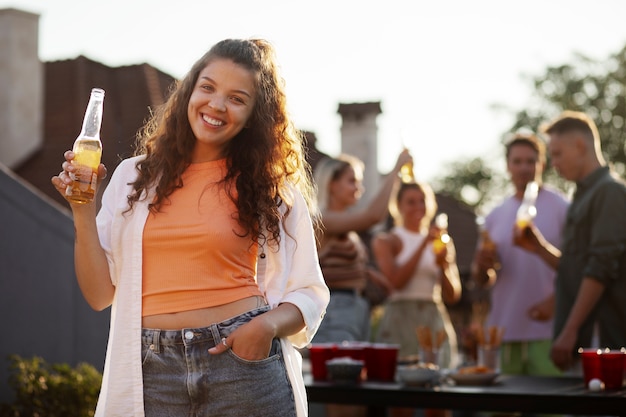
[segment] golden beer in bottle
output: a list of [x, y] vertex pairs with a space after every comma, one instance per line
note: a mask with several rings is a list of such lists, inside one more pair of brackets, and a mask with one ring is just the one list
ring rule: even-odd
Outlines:
[[433, 240], [432, 244], [433, 246], [433, 250], [437, 258], [437, 262], [439, 263], [439, 257], [445, 249], [447, 245], [450, 241], [450, 237], [448, 233], [448, 216], [444, 213], [440, 213], [435, 219], [435, 225], [439, 230], [439, 236]]
[[514, 234], [514, 241], [518, 243], [522, 242], [528, 229], [532, 223], [537, 214], [536, 203], [539, 187], [537, 182], [531, 181], [526, 186], [522, 203], [519, 208], [516, 215], [516, 228]]
[[401, 167], [400, 175], [402, 183], [416, 183], [415, 178], [413, 170], [413, 164], [412, 162], [408, 162]]
[[[401, 166], [401, 169], [399, 175], [402, 183], [415, 183], [416, 181], [414, 173], [414, 166], [413, 161], [410, 161]], [[404, 150], [408, 150], [408, 143], [407, 130], [403, 129], [400, 133], [401, 143], [402, 141], [402, 146]]]
[[480, 235], [480, 243], [479, 250], [486, 253], [490, 254], [493, 258], [493, 266], [487, 270], [487, 275], [491, 276], [497, 272], [501, 267], [498, 257], [497, 252], [497, 246], [495, 242], [491, 237], [485, 225], [485, 219], [482, 217], [477, 217], [476, 222]]
[[100, 137], [100, 133], [103, 111], [104, 90], [97, 88], [93, 88], [90, 97], [84, 118], [81, 131], [74, 143], [73, 147], [74, 157], [72, 164], [76, 170], [69, 175], [74, 182], [67, 186], [65, 196], [70, 202], [77, 203], [87, 203], [92, 202], [95, 197], [98, 177], [98, 167], [101, 161], [102, 147]]

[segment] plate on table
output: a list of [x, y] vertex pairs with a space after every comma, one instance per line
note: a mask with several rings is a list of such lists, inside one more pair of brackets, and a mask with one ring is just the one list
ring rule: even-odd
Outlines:
[[397, 365], [396, 374], [399, 381], [408, 386], [423, 386], [433, 384], [439, 379], [440, 373], [439, 369], [436, 365], [428, 364], [416, 364], [412, 365]]
[[471, 367], [464, 367], [452, 372], [448, 376], [458, 385], [489, 385], [493, 383], [495, 379], [499, 376], [499, 372], [495, 371], [491, 369], [479, 366], [473, 366]]

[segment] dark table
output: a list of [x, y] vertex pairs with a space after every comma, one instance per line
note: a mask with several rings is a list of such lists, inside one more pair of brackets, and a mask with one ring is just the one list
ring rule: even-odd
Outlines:
[[626, 390], [594, 392], [587, 391], [581, 377], [539, 377], [533, 376], [501, 375], [491, 385], [481, 386], [461, 386], [445, 383], [430, 387], [411, 387], [398, 383], [384, 383], [364, 382], [357, 384], [338, 384], [314, 381], [308, 376], [304, 376], [309, 403], [317, 403], [358, 404], [368, 406], [370, 416], [385, 416], [387, 407], [402, 407], [480, 411], [568, 414], [589, 415], [626, 416]]

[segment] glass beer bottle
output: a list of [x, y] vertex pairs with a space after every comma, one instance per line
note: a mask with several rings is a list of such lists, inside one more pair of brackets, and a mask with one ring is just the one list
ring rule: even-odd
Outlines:
[[416, 183], [415, 178], [413, 170], [413, 164], [412, 162], [408, 162], [402, 166], [401, 169], [400, 173], [401, 181], [404, 183]]
[[485, 219], [482, 217], [476, 217], [476, 223], [478, 227], [480, 238], [480, 245], [479, 250], [488, 253], [493, 254], [494, 258], [494, 263], [492, 268], [494, 272], [499, 269], [501, 266], [497, 258], [497, 246], [486, 228], [485, 223]]
[[75, 168], [74, 172], [69, 175], [74, 182], [66, 187], [66, 198], [73, 203], [87, 203], [92, 202], [95, 197], [98, 177], [98, 167], [100, 163], [102, 151], [102, 146], [100, 138], [100, 134], [103, 112], [104, 90], [97, 88], [92, 88], [90, 97], [84, 118], [81, 131], [73, 145], [74, 159], [72, 163]]
[[[416, 181], [414, 173], [414, 168], [413, 161], [404, 164], [401, 168], [399, 175], [403, 183], [415, 183]], [[402, 141], [402, 146], [404, 150], [409, 150], [408, 145], [407, 131], [403, 129], [400, 133], [401, 143]]]
[[433, 250], [439, 262], [439, 257], [440, 255], [446, 247], [450, 240], [450, 237], [448, 233], [448, 217], [446, 213], [441, 213], [435, 217], [435, 225], [439, 230], [439, 236], [433, 240]]
[[536, 202], [538, 194], [538, 182], [532, 181], [526, 185], [522, 203], [519, 208], [516, 215], [516, 224], [514, 236], [514, 240], [518, 242], [522, 241], [527, 229], [533, 221], [537, 213], [536, 206]]

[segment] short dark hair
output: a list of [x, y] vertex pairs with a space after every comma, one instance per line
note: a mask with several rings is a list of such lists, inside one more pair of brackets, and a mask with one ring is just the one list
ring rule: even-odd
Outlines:
[[544, 142], [540, 138], [533, 134], [516, 134], [505, 143], [505, 155], [508, 160], [512, 146], [523, 145], [530, 147], [537, 152], [538, 156], [538, 160], [541, 162], [545, 162], [546, 158], [546, 147]]
[[599, 140], [599, 136], [596, 124], [589, 116], [582, 112], [574, 111], [564, 111], [559, 117], [546, 126], [543, 130], [547, 134], [561, 134], [574, 131], [580, 132], [587, 136], [594, 141]]

